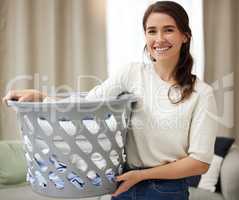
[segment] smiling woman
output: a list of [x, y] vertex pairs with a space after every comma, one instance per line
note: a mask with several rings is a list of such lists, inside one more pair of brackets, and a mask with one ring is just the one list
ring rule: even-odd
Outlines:
[[[144, 40], [144, 36], [142, 33], [141, 19], [144, 13], [146, 7], [151, 3], [156, 2], [155, 0], [129, 0], [131, 1], [123, 0], [121, 1], [107, 0], [107, 14], [106, 12], [107, 20], [107, 49], [108, 69], [109, 75], [112, 75], [116, 69], [123, 65], [133, 61], [136, 62], [142, 62], [144, 58], [142, 54], [142, 50], [145, 44]], [[191, 47], [191, 51], [195, 61], [193, 68], [193, 72], [201, 79], [203, 79], [204, 67], [204, 53], [203, 30], [203, 23], [202, 0], [193, 1], [181, 0], [173, 0], [176, 2], [181, 4], [186, 10], [190, 18], [190, 25], [192, 29], [193, 35], [193, 39]], [[125, 44], [129, 44], [126, 49]]]
[[180, 101], [184, 100], [190, 96], [192, 92], [196, 77], [195, 75], [191, 74], [192, 69], [193, 61], [192, 57], [190, 53], [190, 47], [192, 34], [189, 25], [189, 19], [187, 14], [181, 6], [176, 4], [170, 6], [177, 11], [174, 12], [168, 8], [167, 1], [164, 5], [162, 2], [160, 6], [157, 6], [157, 3], [151, 5], [146, 11], [143, 18], [143, 25], [146, 41], [145, 49], [148, 52], [151, 59], [155, 64], [155, 69], [158, 74], [165, 76], [162, 66], [166, 65], [168, 69], [170, 77], [161, 78], [173, 84], [173, 87], [179, 85], [182, 91], [182, 95]]
[[146, 44], [145, 49], [151, 61], [149, 64], [143, 63], [134, 63], [117, 71], [116, 76], [110, 76], [101, 86], [97, 87], [90, 91], [88, 98], [92, 98], [99, 94], [103, 95], [116, 85], [120, 85], [119, 90], [125, 90], [137, 94], [140, 99], [136, 106], [136, 111], [132, 114], [131, 124], [132, 128], [129, 132], [127, 136], [126, 152], [127, 156], [127, 163], [124, 171], [125, 173], [117, 178], [120, 183], [118, 188], [113, 195], [112, 200], [128, 200], [136, 198], [161, 200], [172, 199], [188, 200], [188, 186], [186, 181], [187, 177], [205, 173], [207, 171], [213, 155], [213, 148], [215, 140], [215, 135], [217, 131], [217, 123], [212, 116], [216, 116], [217, 112], [215, 100], [212, 87], [198, 79], [192, 72], [193, 59], [190, 53], [190, 47], [192, 34], [189, 25], [189, 19], [187, 14], [183, 7], [176, 3], [171, 1], [159, 1], [147, 7], [143, 19], [143, 26]]

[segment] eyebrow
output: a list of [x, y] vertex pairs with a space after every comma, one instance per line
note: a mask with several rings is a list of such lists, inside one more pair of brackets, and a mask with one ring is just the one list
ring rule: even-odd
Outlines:
[[[177, 28], [173, 25], [166, 25], [164, 26], [162, 27], [164, 28]], [[147, 27], [147, 30], [152, 29], [156, 29], [156, 26], [151, 26]]]

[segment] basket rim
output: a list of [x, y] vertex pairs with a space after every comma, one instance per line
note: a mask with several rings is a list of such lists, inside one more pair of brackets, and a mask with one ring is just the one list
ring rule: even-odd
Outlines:
[[[131, 93], [126, 93], [128, 94], [121, 95], [120, 97], [116, 96], [107, 98], [99, 98], [92, 100], [87, 100], [83, 99], [79, 101], [73, 101], [65, 102], [57, 101], [51, 102], [53, 101], [45, 102], [21, 102], [14, 100], [7, 100], [7, 105], [11, 107], [22, 108], [26, 108], [37, 107], [41, 108], [42, 107], [51, 107], [58, 106], [63, 107], [71, 105], [72, 106], [79, 106], [83, 108], [88, 107], [96, 106], [100, 104], [103, 105], [115, 105], [127, 102], [129, 103], [133, 103], [138, 101], [139, 98], [135, 95]], [[85, 92], [84, 93], [80, 93], [80, 95], [84, 96], [84, 95], [88, 94]], [[63, 96], [67, 95], [64, 93], [59, 94], [62, 96]]]

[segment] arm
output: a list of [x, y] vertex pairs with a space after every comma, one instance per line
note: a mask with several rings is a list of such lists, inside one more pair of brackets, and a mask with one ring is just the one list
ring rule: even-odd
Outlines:
[[209, 164], [198, 160], [196, 160], [188, 156], [188, 157], [183, 158], [165, 165], [154, 167], [149, 169], [141, 170], [139, 172], [139, 176], [140, 174], [142, 180], [153, 179], [175, 179], [192, 176], [199, 175], [207, 172], [208, 168], [209, 168]]
[[88, 92], [87, 96], [86, 97], [87, 100], [91, 100], [97, 98], [106, 98], [113, 97], [117, 96], [123, 92], [125, 92], [129, 90], [130, 81], [131, 66], [132, 68], [131, 64], [126, 64], [128, 65], [123, 66], [113, 74], [100, 84], [96, 86]]
[[198, 160], [196, 160], [188, 156], [184, 158], [183, 158], [171, 163], [147, 169], [139, 170], [133, 170], [125, 173], [117, 177], [117, 181], [123, 181], [123, 182], [117, 190], [111, 195], [113, 196], [117, 196], [121, 193], [126, 191], [134, 185], [144, 180], [151, 179], [177, 179], [201, 174], [205, 173], [208, 169], [209, 168], [209, 164], [203, 162]]
[[214, 119], [217, 115], [217, 111], [215, 99], [212, 90], [209, 90], [205, 92], [205, 94], [200, 96], [192, 117], [189, 134], [189, 141], [188, 156], [171, 163], [161, 166], [155, 167], [151, 169], [143, 170], [142, 173], [143, 179], [174, 179], [192, 176], [199, 175], [205, 173], [208, 169], [214, 153], [214, 149], [215, 137], [217, 133], [217, 121]]

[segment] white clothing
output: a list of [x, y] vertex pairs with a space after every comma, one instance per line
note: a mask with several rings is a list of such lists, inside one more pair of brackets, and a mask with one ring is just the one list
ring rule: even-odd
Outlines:
[[109, 78], [101, 84], [92, 89], [88, 94], [87, 99], [103, 98], [118, 95], [125, 90], [138, 96], [139, 98], [131, 118], [131, 128], [127, 134], [126, 147], [127, 161], [130, 167], [152, 167], [174, 161], [181, 158], [188, 156], [207, 163], [210, 163], [213, 158], [215, 138], [217, 130], [217, 123], [214, 117], [217, 115], [216, 104], [212, 87], [197, 78], [195, 85], [195, 92], [184, 102], [177, 104], [172, 104], [168, 98], [168, 92], [170, 84], [162, 80], [155, 71], [152, 64], [133, 63], [125, 66], [113, 76]]

